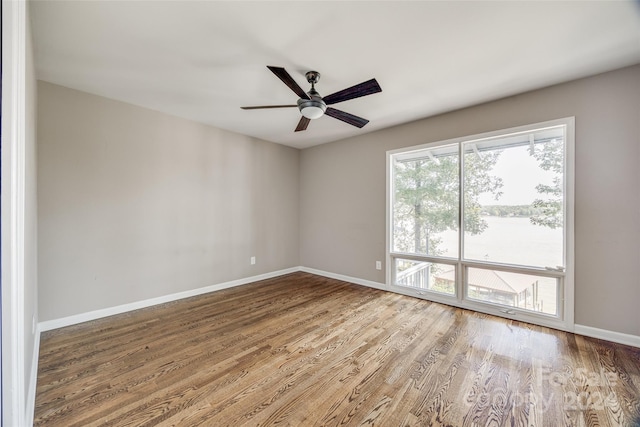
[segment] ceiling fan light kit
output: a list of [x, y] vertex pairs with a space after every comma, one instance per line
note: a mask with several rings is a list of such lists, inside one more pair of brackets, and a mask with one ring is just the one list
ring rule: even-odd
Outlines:
[[[361, 128], [369, 122], [368, 120], [331, 107], [327, 107], [327, 105], [333, 104], [383, 91], [375, 79], [370, 80], [329, 95], [323, 98], [315, 89], [315, 84], [320, 80], [320, 73], [316, 71], [310, 71], [305, 74], [306, 79], [311, 84], [311, 88], [306, 94], [283, 67], [266, 66], [295, 93], [301, 98], [297, 100], [297, 106], [302, 116], [295, 130], [296, 132], [306, 130], [310, 120], [317, 119], [326, 114], [327, 115], [357, 127]], [[271, 106], [262, 106], [240, 107], [245, 110], [272, 108], [281, 108], [294, 107], [295, 105], [275, 105]]]
[[319, 118], [324, 114], [326, 110], [326, 106], [324, 103], [311, 100], [308, 101], [304, 101], [298, 104], [299, 109], [302, 115], [307, 118], [311, 119], [315, 119]]

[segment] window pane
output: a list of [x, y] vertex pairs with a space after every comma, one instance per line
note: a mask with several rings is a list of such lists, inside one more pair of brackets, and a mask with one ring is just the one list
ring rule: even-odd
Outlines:
[[563, 255], [563, 237], [564, 217], [563, 213], [564, 125], [536, 131], [465, 143], [464, 148], [464, 220], [465, 226], [463, 259], [539, 267], [551, 267], [564, 266]]
[[426, 255], [458, 258], [459, 186], [459, 157], [457, 144], [400, 154], [393, 157], [393, 251]]
[[557, 295], [558, 279], [554, 278], [494, 270], [474, 268], [468, 267], [467, 272], [467, 294], [469, 299], [489, 302], [552, 315], [557, 315]]
[[422, 289], [450, 295], [455, 295], [455, 285], [456, 279], [455, 266], [452, 265], [399, 259], [395, 259], [395, 269], [396, 285]]

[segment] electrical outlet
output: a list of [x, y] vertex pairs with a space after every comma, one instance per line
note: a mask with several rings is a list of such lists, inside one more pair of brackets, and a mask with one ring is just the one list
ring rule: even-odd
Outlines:
[[382, 266], [381, 261], [376, 261], [376, 268], [377, 270], [381, 270], [382, 268]]
[[253, 255], [250, 259], [250, 263], [251, 265], [255, 265], [256, 263], [256, 257], [254, 256]]

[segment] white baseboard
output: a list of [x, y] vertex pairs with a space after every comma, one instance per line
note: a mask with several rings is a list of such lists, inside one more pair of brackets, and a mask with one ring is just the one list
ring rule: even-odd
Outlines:
[[299, 271], [301, 271], [313, 274], [344, 281], [377, 289], [382, 290], [388, 291], [389, 289], [386, 284], [349, 276], [338, 274], [316, 269], [305, 267], [299, 267]]
[[576, 324], [575, 327], [575, 333], [581, 335], [627, 345], [640, 348], [640, 336], [622, 333]]
[[77, 324], [110, 316], [148, 307], [220, 290], [238, 286], [283, 275], [295, 272], [300, 271], [300, 266], [290, 268], [222, 283], [217, 284], [205, 287], [177, 293], [107, 308], [56, 319], [40, 322], [38, 326], [41, 332], [47, 331]]

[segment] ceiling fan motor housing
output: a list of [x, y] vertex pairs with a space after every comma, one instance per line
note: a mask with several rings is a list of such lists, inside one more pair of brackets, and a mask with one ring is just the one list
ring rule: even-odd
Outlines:
[[312, 88], [308, 93], [310, 99], [302, 99], [302, 98], [297, 101], [298, 107], [302, 115], [307, 118], [312, 119], [316, 119], [322, 116], [325, 112], [327, 107], [321, 96]]

